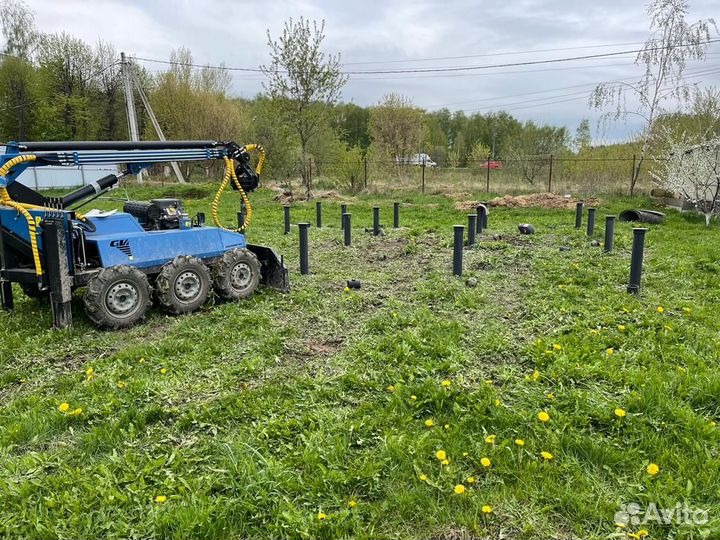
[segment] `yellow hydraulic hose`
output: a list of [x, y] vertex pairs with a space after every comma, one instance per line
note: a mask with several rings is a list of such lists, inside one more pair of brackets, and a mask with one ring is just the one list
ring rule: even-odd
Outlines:
[[[27, 221], [30, 239], [32, 255], [33, 257], [36, 275], [41, 276], [43, 272], [41, 264], [37, 242], [37, 234], [35, 221], [23, 204], [13, 201], [5, 186], [0, 188], [0, 204], [16, 209], [19, 213], [23, 215]], [[37, 156], [29, 154], [27, 155], [20, 155], [6, 162], [0, 169], [0, 177], [5, 177], [14, 166], [21, 163], [35, 160]]]
[[[213, 200], [211, 207], [211, 212], [214, 224], [219, 228], [226, 230], [233, 230], [238, 232], [245, 231], [251, 222], [252, 216], [252, 206], [236, 175], [233, 160], [225, 156], [225, 171], [223, 180]], [[228, 186], [231, 180], [239, 192], [246, 207], [246, 213], [242, 225], [236, 229], [228, 229], [222, 226], [218, 213], [218, 207], [222, 195]], [[259, 157], [255, 171], [259, 176], [265, 161], [265, 152], [263, 148], [256, 144], [249, 144], [243, 148], [247, 151], [258, 151]]]
[[[27, 221], [31, 245], [31, 249], [36, 273], [37, 277], [43, 274], [37, 242], [37, 234], [36, 223], [32, 216], [27, 210], [54, 210], [51, 208], [25, 203], [19, 203], [13, 200], [5, 187], [0, 187], [0, 204], [16, 209], [19, 213], [23, 215]], [[36, 160], [36, 156], [31, 154], [20, 155], [6, 162], [0, 169], [0, 177], [6, 176], [14, 166], [21, 163]], [[87, 221], [85, 216], [75, 211], [75, 215], [78, 220]]]
[[245, 150], [249, 152], [252, 151], [256, 151], [259, 153], [259, 157], [257, 165], [255, 170], [258, 175], [260, 175], [265, 161], [265, 151], [263, 147], [259, 145], [255, 144], [249, 144], [245, 146]]

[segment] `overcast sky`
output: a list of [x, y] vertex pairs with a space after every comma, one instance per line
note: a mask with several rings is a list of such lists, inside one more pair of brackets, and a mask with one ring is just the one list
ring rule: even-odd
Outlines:
[[[489, 0], [346, 2], [327, 0], [270, 0], [252, 2], [225, 0], [25, 0], [35, 12], [37, 26], [41, 32], [67, 32], [94, 44], [100, 37], [129, 54], [152, 59], [168, 59], [171, 50], [184, 45], [192, 51], [195, 63], [254, 68], [268, 61], [266, 31], [277, 37], [286, 18], [326, 19], [326, 52], [340, 52], [346, 70], [377, 70], [480, 65], [540, 60], [636, 49], [649, 35], [646, 2], [637, 0]], [[364, 106], [377, 103], [385, 93], [398, 92], [413, 97], [415, 104], [430, 110], [445, 107], [470, 113], [504, 109], [521, 119], [567, 126], [572, 132], [582, 118], [590, 118], [595, 128], [599, 113], [587, 109], [587, 97], [594, 84], [603, 81], [637, 79], [643, 70], [633, 64], [634, 55], [537, 66], [501, 68], [458, 73], [351, 76], [342, 98]], [[720, 85], [720, 43], [712, 45], [706, 63], [688, 65], [688, 81], [702, 85]], [[250, 98], [261, 90], [261, 76], [233, 72], [233, 94]], [[691, 0], [691, 21], [720, 15], [717, 0]], [[619, 124], [606, 131], [594, 129], [596, 141], [615, 141], [629, 136], [637, 126]], [[160, 64], [142, 62], [152, 72], [164, 67]]]

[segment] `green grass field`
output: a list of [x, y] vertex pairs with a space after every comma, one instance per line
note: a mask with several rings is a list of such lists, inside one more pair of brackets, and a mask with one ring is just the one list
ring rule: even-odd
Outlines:
[[[207, 305], [200, 313], [173, 319], [154, 309], [144, 324], [126, 331], [97, 331], [83, 314], [80, 291], [75, 295], [75, 327], [53, 332], [49, 308], [17, 293], [14, 313], [0, 313], [0, 537], [7, 538], [577, 538], [639, 537], [720, 538], [720, 392], [718, 304], [720, 297], [720, 232], [693, 216], [670, 213], [664, 225], [649, 226], [642, 295], [626, 294], [632, 224], [617, 224], [616, 252], [606, 255], [574, 227], [574, 210], [492, 210], [489, 230], [465, 256], [465, 277], [451, 277], [452, 225], [467, 219], [441, 196], [403, 196], [402, 229], [390, 229], [392, 198], [347, 198], [353, 215], [353, 247], [342, 246], [338, 200], [325, 201], [325, 228], [310, 230], [312, 276], [299, 276], [297, 230], [282, 236], [282, 209], [267, 190], [254, 194], [255, 216], [249, 235], [253, 242], [275, 246], [290, 267], [292, 291], [285, 295], [268, 289], [239, 304]], [[674, 509], [677, 504], [710, 511], [706, 524], [615, 524], [615, 513], [628, 503]], [[133, 198], [180, 194], [193, 212], [209, 209], [209, 186], [134, 189]], [[610, 200], [599, 205], [597, 239], [601, 238], [604, 215], [649, 201]], [[382, 206], [386, 237], [365, 234], [374, 204]], [[313, 202], [293, 206], [293, 223], [315, 220]], [[518, 236], [516, 225], [530, 221], [539, 231], [533, 236]], [[232, 223], [236, 202], [229, 193], [224, 203], [224, 219]], [[360, 291], [343, 291], [348, 278], [362, 279]]]

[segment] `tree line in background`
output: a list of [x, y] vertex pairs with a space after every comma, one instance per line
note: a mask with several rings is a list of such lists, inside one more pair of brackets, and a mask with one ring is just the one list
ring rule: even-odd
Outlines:
[[[436, 163], [449, 167], [487, 167], [487, 159], [504, 159], [529, 185], [538, 182], [549, 165], [549, 156], [600, 160], [649, 153], [653, 133], [676, 131], [720, 134], [717, 111], [720, 98], [714, 88], [696, 94], [690, 111], [667, 113], [654, 104], [646, 131], [628, 143], [601, 146], [593, 145], [589, 120], [583, 120], [573, 135], [564, 127], [522, 122], [505, 111], [469, 114], [449, 110], [427, 111], [415, 106], [409, 97], [389, 92], [376, 106], [364, 107], [339, 101], [347, 77], [341, 73], [340, 56], [323, 53], [324, 25], [303, 19], [287, 21], [281, 35], [274, 40], [268, 31], [269, 65], [260, 67], [266, 76], [262, 92], [250, 100], [230, 96], [232, 80], [227, 70], [212, 67], [194, 68], [191, 51], [181, 48], [172, 52], [167, 68], [153, 72], [136, 63], [131, 64], [168, 139], [212, 139], [262, 143], [269, 155], [266, 175], [293, 188], [293, 180], [298, 178], [309, 197], [316, 176], [332, 177], [341, 187], [359, 190], [366, 160], [382, 173], [402, 175], [406, 164], [399, 158], [427, 152]], [[19, 0], [1, 0], [0, 9], [5, 46], [0, 64], [0, 136], [1, 140], [120, 140], [128, 138], [127, 120], [118, 50], [111, 44], [101, 41], [93, 45], [67, 34], [43, 34], [36, 29], [32, 12]], [[595, 106], [620, 99], [615, 86], [602, 86], [594, 94]], [[157, 138], [145, 112], [139, 106], [138, 125], [143, 139]], [[697, 56], [697, 41], [709, 32], [707, 26], [691, 28]], [[196, 172], [208, 175], [215, 173], [210, 162]], [[675, 96], [686, 88], [674, 80]], [[640, 58], [651, 67], [657, 58]], [[633, 171], [631, 189], [640, 171]], [[677, 63], [687, 58], [672, 58]]]

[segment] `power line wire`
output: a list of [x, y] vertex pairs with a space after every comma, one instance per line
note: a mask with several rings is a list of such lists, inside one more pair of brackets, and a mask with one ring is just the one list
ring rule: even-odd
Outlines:
[[[400, 74], [409, 73], [440, 73], [481, 70], [509, 67], [514, 67], [556, 63], [612, 57], [647, 51], [660, 50], [666, 47], [653, 47], [649, 48], [634, 49], [604, 53], [538, 60], [469, 66], [452, 66], [408, 69], [341, 71], [346, 75]], [[137, 61], [152, 62], [189, 67], [206, 68], [230, 71], [265, 73], [265, 71], [259, 68], [228, 67], [223, 65], [203, 65], [138, 57], [131, 57]], [[720, 39], [706, 40], [701, 44], [708, 45], [720, 41]], [[695, 46], [691, 44], [677, 45], [676, 48]], [[278, 71], [282, 73], [287, 73], [283, 70]]]
[[509, 51], [453, 56], [397, 60], [369, 61], [343, 62], [343, 66], [356, 65], [381, 64], [406, 63], [445, 60], [465, 59], [472, 58], [498, 56], [508, 56], [522, 54], [532, 54], [546, 52], [554, 52], [561, 51], [611, 47], [643, 44], [643, 42], [628, 42], [623, 43], [569, 47], [541, 49], [518, 51]]
[[[507, 63], [469, 66], [444, 67], [389, 70], [344, 71], [346, 75], [360, 74], [390, 74], [413, 73], [424, 73], [451, 72], [477, 70], [511, 67], [525, 66], [583, 60], [612, 57], [627, 54], [664, 49], [666, 47], [652, 47], [650, 48], [637, 49], [605, 53], [601, 53], [560, 58]], [[720, 39], [704, 41], [703, 44], [710, 44], [720, 41]], [[692, 46], [691, 44], [677, 46], [677, 48]]]
[[[575, 88], [579, 88], [594, 87], [603, 82], [602, 80], [597, 82], [593, 82], [536, 91], [499, 97], [497, 96], [457, 102], [447, 103], [439, 105], [430, 105], [425, 108], [433, 109], [465, 104], [472, 103], [483, 102], [516, 97], [522, 97], [565, 90], [569, 90]], [[689, 77], [693, 77], [709, 74], [714, 74], [718, 72], [718, 68], [704, 68], [697, 70], [689, 70], [684, 74]], [[606, 81], [611, 85], [617, 83], [621, 85], [624, 83], [636, 80], [629, 78], [615, 81]]]
[[[583, 91], [563, 95], [551, 96], [546, 97], [501, 104], [497, 104], [471, 109], [463, 109], [464, 112], [479, 112], [494, 109], [499, 109], [507, 107], [511, 107], [515, 109], [531, 108], [567, 102], [583, 99], [587, 99], [587, 93]], [[720, 69], [716, 68], [691, 75], [687, 78], [692, 78], [703, 77], [710, 74], [720, 73]], [[568, 98], [555, 101], [548, 101], [563, 97]], [[547, 101], [545, 103], [535, 103], [540, 101]], [[669, 87], [662, 90], [667, 90], [672, 89]], [[568, 97], [573, 95], [577, 95], [577, 97]], [[619, 81], [618, 86], [623, 85]], [[525, 105], [530, 103], [535, 105]]]

